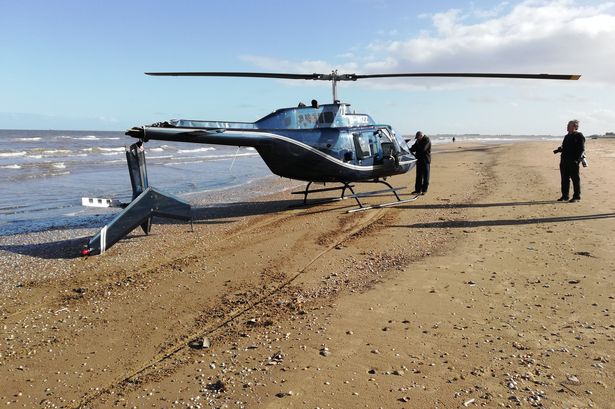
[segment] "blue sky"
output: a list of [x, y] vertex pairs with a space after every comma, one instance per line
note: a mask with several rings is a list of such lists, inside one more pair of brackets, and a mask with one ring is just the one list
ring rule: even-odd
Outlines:
[[433, 1], [362, 0], [293, 2], [283, 1], [65, 1], [0, 0], [0, 128], [118, 130], [171, 118], [253, 121], [277, 108], [316, 98], [323, 103], [331, 100], [330, 84], [262, 79], [147, 77], [145, 71], [251, 71], [300, 73], [327, 72], [371, 73], [444, 71], [582, 74], [581, 81], [405, 79], [341, 83], [339, 90], [341, 100], [406, 134], [420, 129], [429, 134], [445, 133], [522, 134], [564, 134], [567, 119], [578, 118], [585, 134], [615, 131], [615, 3], [603, 1]]

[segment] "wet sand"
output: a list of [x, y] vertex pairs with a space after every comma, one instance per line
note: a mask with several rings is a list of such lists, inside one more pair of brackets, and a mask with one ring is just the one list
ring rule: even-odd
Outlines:
[[[297, 407], [304, 408], [393, 407], [610, 407], [615, 393], [615, 321], [610, 315], [615, 305], [615, 205], [612, 199], [615, 173], [615, 140], [587, 140], [590, 167], [582, 169], [583, 201], [574, 204], [554, 202], [559, 196], [558, 158], [552, 154], [552, 142], [505, 145], [450, 144], [438, 146], [432, 166], [432, 183], [428, 195], [398, 207], [346, 214], [355, 204], [349, 200], [310, 207], [287, 209], [298, 198], [286, 191], [247, 202], [196, 209], [194, 231], [184, 224], [155, 224], [149, 237], [136, 232], [99, 257], [69, 258], [80, 243], [78, 231], [56, 231], [21, 237], [0, 237], [0, 276], [2, 331], [0, 342], [0, 404], [22, 407]], [[391, 179], [395, 185], [413, 185], [414, 172]], [[209, 348], [198, 348], [204, 339]]]

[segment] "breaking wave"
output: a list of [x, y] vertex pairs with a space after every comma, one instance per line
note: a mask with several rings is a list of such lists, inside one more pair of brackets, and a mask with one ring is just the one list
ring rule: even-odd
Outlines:
[[203, 148], [190, 149], [186, 149], [188, 150], [181, 149], [176, 152], [180, 153], [190, 153], [203, 152], [215, 150], [217, 149], [213, 147], [201, 147]]
[[25, 151], [21, 151], [19, 152], [0, 152], [0, 157], [13, 157], [24, 156], [28, 153]]

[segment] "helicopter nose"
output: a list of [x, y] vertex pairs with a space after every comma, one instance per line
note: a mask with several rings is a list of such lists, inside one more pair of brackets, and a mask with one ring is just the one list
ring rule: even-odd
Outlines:
[[125, 134], [132, 137], [142, 139], [144, 136], [144, 128], [142, 127], [134, 127], [128, 130], [127, 130]]

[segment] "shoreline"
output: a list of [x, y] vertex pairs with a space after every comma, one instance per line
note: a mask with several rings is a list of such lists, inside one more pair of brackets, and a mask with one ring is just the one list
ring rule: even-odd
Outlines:
[[[355, 407], [359, 405], [394, 407], [516, 406], [517, 402], [527, 405], [608, 407], [615, 385], [611, 359], [615, 351], [615, 328], [609, 315], [615, 295], [615, 244], [608, 239], [615, 233], [615, 208], [611, 203], [615, 167], [611, 141], [587, 141], [591, 167], [582, 169], [583, 200], [574, 204], [554, 202], [559, 195], [559, 175], [551, 141], [513, 145], [453, 144], [440, 148], [432, 164], [432, 184], [428, 195], [407, 205], [350, 215], [343, 212], [353, 203], [343, 202], [288, 210], [287, 204], [296, 200], [286, 191], [212, 209], [200, 208], [194, 233], [184, 224], [156, 224], [150, 237], [137, 233], [113, 246], [104, 256], [56, 260], [47, 253], [28, 255], [1, 248], [3, 293], [7, 295], [0, 304], [6, 336], [0, 347], [0, 370], [7, 381], [0, 397], [5, 402], [96, 407], [133, 405], [181, 407], [187, 405], [253, 407]], [[191, 348], [189, 342], [206, 336], [212, 345], [206, 349]], [[412, 185], [414, 174], [391, 178], [394, 185]], [[20, 287], [5, 287], [20, 274], [25, 277]], [[60, 255], [68, 241], [54, 244]]]

